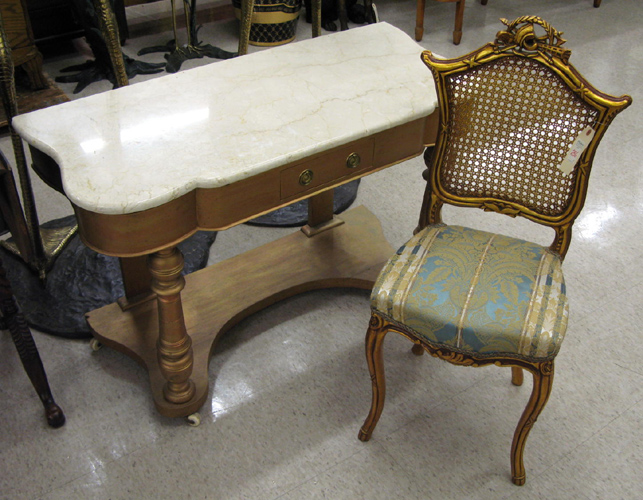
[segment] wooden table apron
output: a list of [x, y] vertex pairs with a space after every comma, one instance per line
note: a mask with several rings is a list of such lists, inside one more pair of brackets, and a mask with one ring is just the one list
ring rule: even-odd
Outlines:
[[[161, 206], [132, 214], [106, 215], [74, 207], [79, 223], [79, 232], [85, 244], [102, 253], [120, 257], [127, 296], [118, 302], [88, 313], [87, 320], [95, 338], [105, 345], [128, 355], [148, 370], [155, 405], [161, 414], [171, 417], [186, 416], [198, 411], [208, 396], [208, 363], [219, 336], [247, 316], [284, 298], [310, 290], [333, 287], [348, 287], [371, 289], [382, 266], [394, 251], [384, 237], [378, 219], [364, 207], [352, 209], [337, 217], [332, 215], [332, 188], [421, 154], [426, 146], [434, 143], [437, 130], [437, 111], [429, 116], [220, 188], [197, 189]], [[222, 230], [303, 198], [310, 198], [309, 224], [291, 235], [181, 278], [182, 258], [175, 245], [198, 230]], [[304, 187], [298, 177], [306, 170], [313, 171], [313, 181]], [[360, 154], [360, 164], [354, 167], [347, 166], [347, 158], [354, 153]]]

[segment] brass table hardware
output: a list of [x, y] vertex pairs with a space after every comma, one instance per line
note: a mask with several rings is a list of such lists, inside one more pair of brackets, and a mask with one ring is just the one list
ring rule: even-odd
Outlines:
[[352, 152], [347, 158], [346, 162], [346, 166], [349, 168], [355, 168], [359, 166], [361, 162], [361, 158], [359, 154], [355, 152]]
[[306, 169], [300, 174], [299, 179], [299, 184], [303, 186], [307, 186], [308, 185], [312, 182], [313, 178], [314, 175], [312, 170], [308, 169]]

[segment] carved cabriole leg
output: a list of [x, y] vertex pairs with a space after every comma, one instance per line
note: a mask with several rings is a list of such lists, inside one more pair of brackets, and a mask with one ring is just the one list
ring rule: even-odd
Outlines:
[[360, 431], [358, 436], [361, 441], [367, 441], [369, 440], [380, 417], [383, 409], [385, 398], [386, 389], [382, 347], [384, 338], [388, 332], [389, 324], [378, 315], [372, 312], [368, 330], [366, 336], [366, 354], [367, 362], [371, 378], [373, 395], [371, 409]]
[[521, 386], [523, 383], [523, 370], [519, 367], [514, 367], [511, 367], [512, 371], [512, 384], [517, 386]]
[[172, 403], [179, 404], [188, 402], [193, 396], [195, 392], [195, 386], [190, 377], [193, 367], [193, 360], [192, 341], [186, 330], [180, 293], [185, 285], [185, 281], [181, 274], [184, 263], [183, 257], [179, 249], [175, 247], [154, 253], [148, 259], [148, 265], [152, 278], [152, 291], [157, 294], [157, 298], [159, 322], [159, 335], [157, 343], [157, 353], [160, 370], [167, 381], [163, 389], [163, 393], [166, 400]]
[[526, 477], [523, 459], [523, 454], [525, 445], [529, 432], [546, 404], [551, 392], [554, 375], [554, 361], [548, 361], [536, 365], [533, 374], [533, 390], [527, 405], [517, 426], [512, 443], [511, 452], [512, 481], [517, 485], [524, 485]]

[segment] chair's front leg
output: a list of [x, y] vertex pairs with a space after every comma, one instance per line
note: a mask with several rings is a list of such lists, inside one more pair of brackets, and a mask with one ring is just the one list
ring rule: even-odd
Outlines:
[[547, 361], [547, 362], [536, 364], [533, 373], [533, 388], [532, 393], [525, 409], [517, 426], [512, 443], [511, 454], [512, 482], [517, 485], [524, 485], [526, 477], [523, 459], [523, 454], [525, 445], [529, 432], [546, 404], [552, 389], [554, 374], [554, 361]]
[[164, 396], [167, 401], [177, 404], [185, 403], [191, 400], [195, 392], [195, 384], [190, 378], [193, 367], [193, 360], [192, 341], [186, 330], [180, 293], [185, 285], [185, 281], [181, 274], [184, 263], [183, 257], [178, 248], [174, 247], [151, 254], [148, 260], [148, 264], [152, 278], [152, 291], [157, 294], [157, 299], [159, 323], [159, 335], [157, 343], [157, 354], [160, 370], [166, 381], [163, 391]]
[[360, 431], [358, 436], [361, 441], [367, 441], [369, 440], [380, 417], [383, 409], [385, 398], [386, 389], [385, 384], [385, 376], [382, 347], [384, 338], [388, 331], [388, 323], [375, 313], [372, 312], [368, 330], [366, 336], [366, 357], [372, 383], [372, 402], [371, 409]]

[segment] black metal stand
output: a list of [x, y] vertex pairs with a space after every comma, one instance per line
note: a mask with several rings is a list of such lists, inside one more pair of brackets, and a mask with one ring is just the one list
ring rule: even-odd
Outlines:
[[[85, 246], [76, 234], [55, 261], [53, 268], [49, 271], [44, 284], [22, 260], [0, 247], [0, 258], [4, 261], [8, 277], [13, 285], [14, 294], [22, 306], [26, 320], [31, 327], [58, 336], [69, 338], [89, 338], [91, 334], [85, 320], [85, 313], [116, 301], [120, 297], [125, 294], [118, 259], [97, 253]], [[178, 245], [184, 255], [185, 263], [183, 274], [188, 274], [204, 267], [207, 263], [210, 248], [216, 237], [215, 232], [199, 232]], [[68, 224], [73, 216], [42, 225], [46, 227], [56, 224]]]

